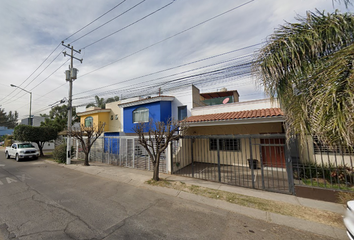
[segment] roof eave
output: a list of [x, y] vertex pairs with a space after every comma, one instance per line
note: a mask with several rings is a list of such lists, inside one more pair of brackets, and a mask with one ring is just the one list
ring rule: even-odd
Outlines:
[[205, 126], [212, 126], [229, 125], [248, 124], [264, 123], [268, 123], [285, 122], [285, 120], [284, 116], [272, 116], [274, 117], [269, 117], [251, 118], [237, 119], [227, 120], [223, 120], [195, 122], [187, 122], [190, 127]]
[[103, 113], [108, 113], [112, 110], [110, 109], [101, 109], [99, 110], [94, 110], [78, 113], [77, 112], [77, 116], [83, 116], [92, 114]]
[[155, 102], [164, 101], [171, 101], [171, 103], [174, 99], [174, 97], [166, 96], [160, 96], [162, 97], [158, 97], [148, 98], [132, 102], [125, 103], [119, 104], [117, 105], [122, 108], [123, 108], [135, 106], [151, 103]]

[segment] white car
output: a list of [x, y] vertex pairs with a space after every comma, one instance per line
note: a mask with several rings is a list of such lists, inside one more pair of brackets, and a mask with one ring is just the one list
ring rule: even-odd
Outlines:
[[347, 230], [347, 234], [349, 238], [349, 239], [354, 240], [354, 200], [352, 200], [347, 202], [347, 210], [343, 221], [344, 221], [345, 226]]
[[5, 157], [8, 159], [12, 157], [13, 157], [18, 161], [21, 159], [26, 159], [24, 158], [31, 159], [37, 159], [39, 156], [39, 151], [30, 143], [15, 143], [10, 146], [12, 147], [6, 147], [5, 152]]

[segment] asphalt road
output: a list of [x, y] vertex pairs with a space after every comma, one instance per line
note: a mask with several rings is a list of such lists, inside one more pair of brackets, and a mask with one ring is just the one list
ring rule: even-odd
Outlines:
[[7, 239], [32, 239], [124, 239], [243, 239], [331, 239], [291, 228], [265, 222], [234, 213], [174, 197], [143, 188], [125, 184], [61, 167], [38, 160], [17, 162], [13, 159], [5, 159], [4, 154], [0, 153], [0, 240]]

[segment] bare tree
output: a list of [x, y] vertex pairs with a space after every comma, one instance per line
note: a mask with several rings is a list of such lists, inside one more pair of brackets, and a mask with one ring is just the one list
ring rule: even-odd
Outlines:
[[148, 123], [140, 123], [135, 126], [134, 131], [138, 134], [139, 138], [139, 143], [145, 148], [149, 155], [153, 164], [153, 180], [159, 181], [159, 173], [160, 157], [167, 147], [170, 142], [179, 138], [183, 132], [187, 129], [187, 125], [182, 121], [179, 122], [174, 120], [169, 119], [165, 124], [165, 122], [153, 121], [151, 118]]
[[79, 140], [80, 142], [85, 155], [84, 166], [88, 166], [90, 165], [88, 159], [89, 154], [92, 146], [94, 143], [100, 136], [104, 131], [105, 122], [104, 124], [100, 122], [97, 127], [95, 124], [94, 124], [90, 126], [86, 126], [83, 124], [80, 125], [80, 128], [73, 128], [71, 132], [70, 131], [70, 136], [71, 136]]

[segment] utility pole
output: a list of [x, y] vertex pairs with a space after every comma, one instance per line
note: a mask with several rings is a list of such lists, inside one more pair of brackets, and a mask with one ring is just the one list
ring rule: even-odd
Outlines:
[[66, 81], [69, 81], [69, 89], [68, 110], [68, 118], [67, 129], [68, 133], [67, 138], [67, 155], [66, 164], [71, 164], [71, 138], [70, 133], [72, 129], [72, 94], [73, 80], [77, 78], [77, 72], [78, 70], [73, 67], [73, 59], [75, 59], [81, 62], [82, 64], [83, 59], [79, 59], [75, 57], [74, 56], [74, 51], [80, 54], [82, 50], [75, 50], [70, 44], [66, 45], [65, 46], [64, 41], [62, 41], [62, 45], [67, 48], [71, 49], [71, 54], [66, 54], [68, 53], [64, 52], [63, 51], [64, 57], [68, 55], [71, 59], [71, 65], [69, 66], [69, 70], [66, 70], [65, 75], [66, 73]]

